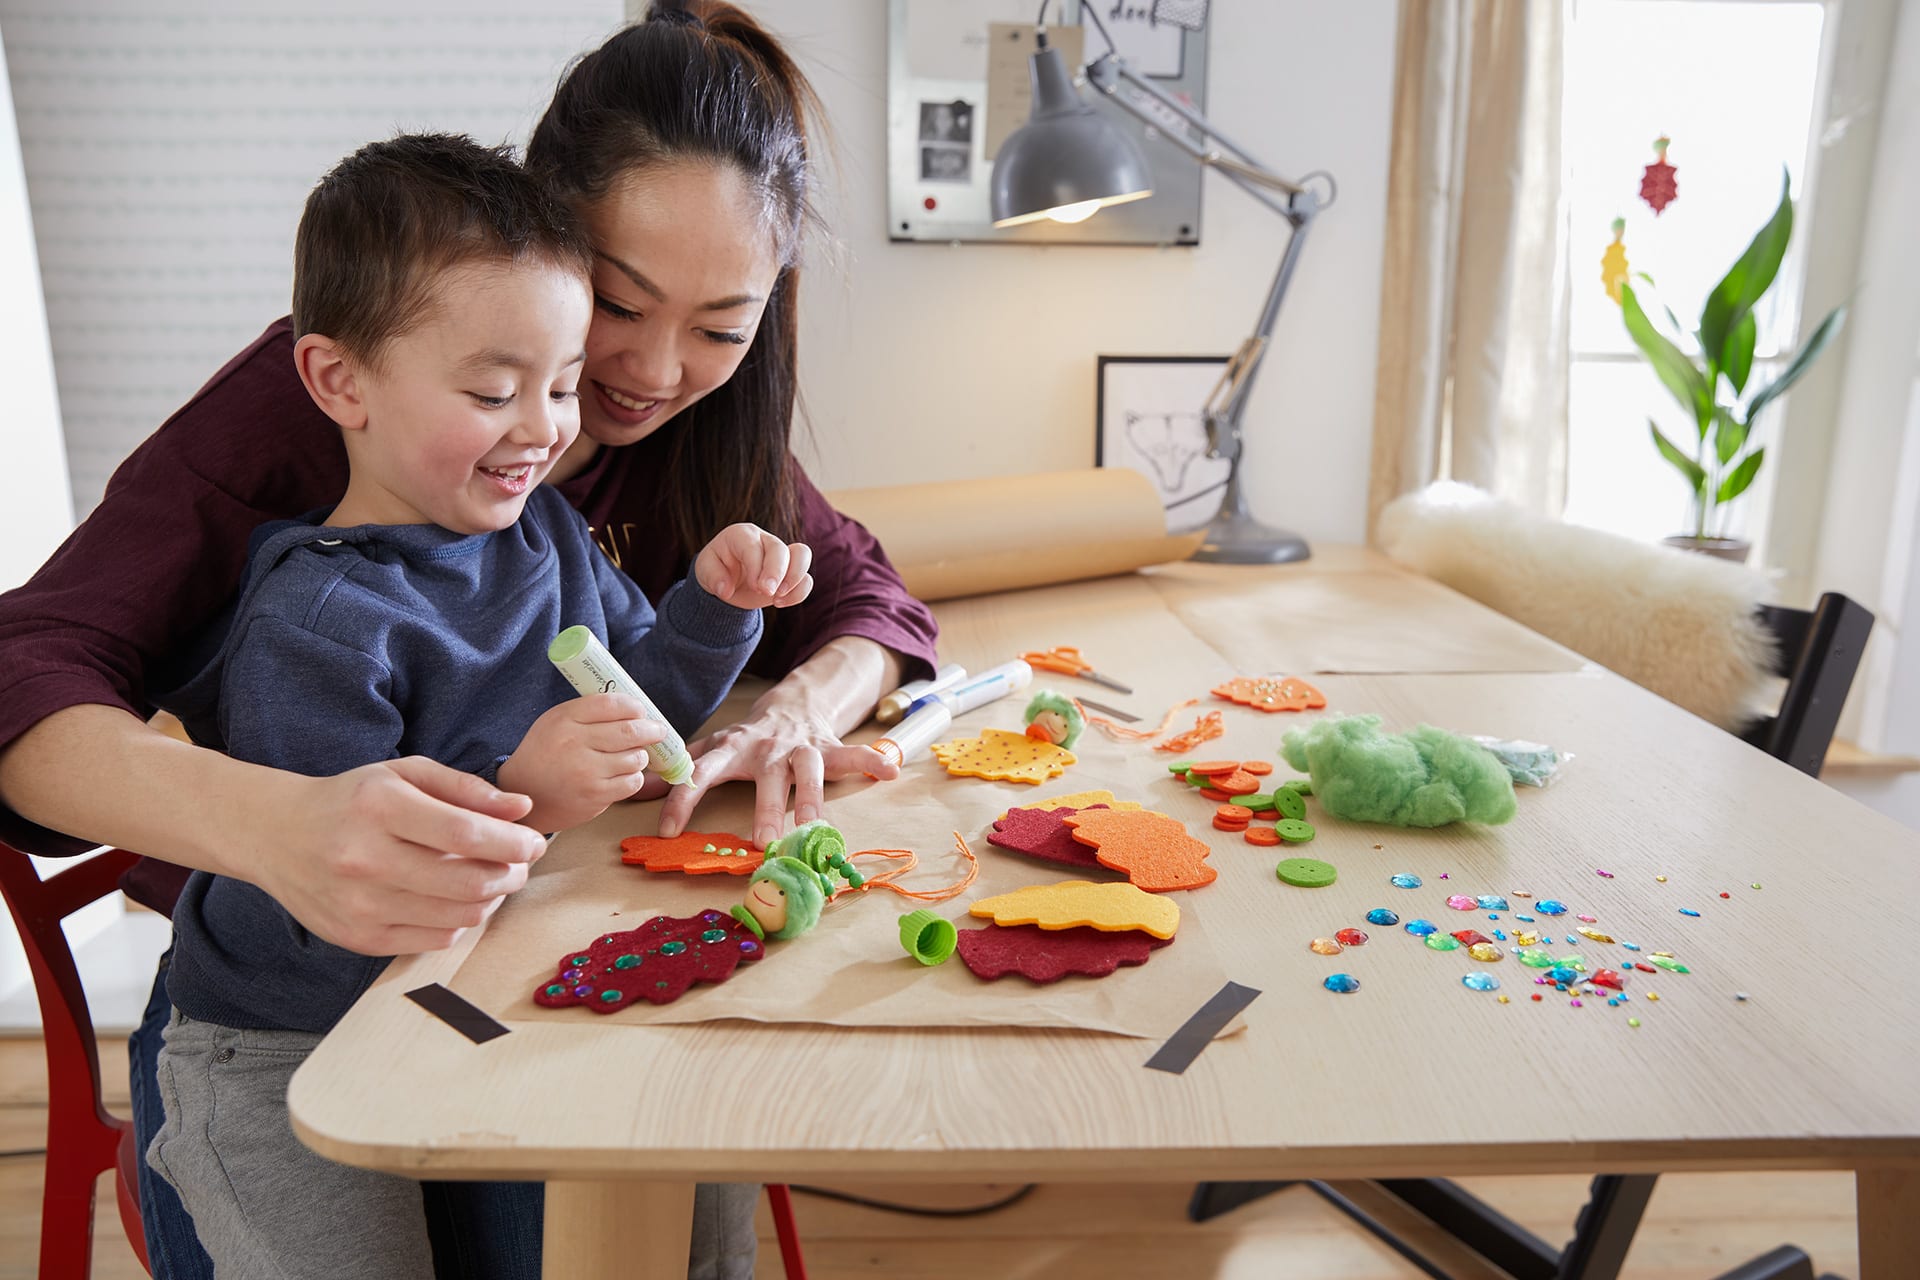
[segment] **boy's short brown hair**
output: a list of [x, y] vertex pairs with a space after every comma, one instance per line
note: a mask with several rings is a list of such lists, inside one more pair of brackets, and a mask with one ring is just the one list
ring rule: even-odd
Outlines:
[[312, 332], [334, 339], [350, 357], [376, 368], [385, 345], [420, 321], [435, 301], [434, 280], [441, 272], [466, 262], [533, 260], [587, 276], [593, 264], [592, 246], [578, 218], [518, 164], [510, 147], [484, 147], [464, 135], [406, 134], [365, 146], [336, 165], [309, 194], [296, 234], [292, 316], [296, 339]]

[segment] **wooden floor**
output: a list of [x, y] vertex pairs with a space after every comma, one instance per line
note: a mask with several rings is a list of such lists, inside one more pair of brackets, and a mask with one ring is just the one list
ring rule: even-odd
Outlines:
[[[1422, 1274], [1302, 1186], [1195, 1227], [1184, 1219], [1188, 1183], [1131, 1187], [1045, 1186], [1012, 1208], [982, 1217], [943, 1220], [884, 1213], [797, 1194], [796, 1209], [811, 1280], [1038, 1280], [1097, 1280], [1149, 1276], [1164, 1280], [1397, 1280]], [[1663, 1177], [1623, 1273], [1634, 1280], [1704, 1280], [1784, 1242], [1799, 1245], [1824, 1272], [1856, 1276], [1852, 1177], [1845, 1174], [1718, 1174]], [[44, 1146], [45, 1076], [39, 1041], [0, 1041], [0, 1153]], [[0, 1280], [24, 1280], [35, 1275], [42, 1162], [38, 1156], [0, 1156]], [[1549, 1241], [1564, 1241], [1586, 1190], [1580, 1178], [1486, 1178], [1464, 1184]], [[94, 1276], [102, 1280], [133, 1280], [144, 1275], [120, 1233], [110, 1179], [102, 1178], [97, 1215]], [[1005, 1194], [1011, 1187], [904, 1188], [844, 1187], [870, 1197], [945, 1207], [981, 1203]], [[125, 1114], [124, 1044], [111, 1041], [100, 1046], [112, 1110]], [[1432, 1257], [1459, 1280], [1493, 1275], [1433, 1240]], [[759, 1280], [777, 1280], [783, 1273], [763, 1202]]]

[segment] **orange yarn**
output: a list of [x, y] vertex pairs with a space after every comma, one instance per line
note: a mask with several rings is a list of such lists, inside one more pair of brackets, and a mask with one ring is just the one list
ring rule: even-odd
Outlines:
[[[1198, 699], [1188, 699], [1170, 708], [1160, 724], [1150, 731], [1130, 728], [1105, 717], [1086, 714], [1084, 707], [1080, 708], [1088, 723], [1096, 726], [1111, 737], [1123, 741], [1145, 742], [1159, 737], [1170, 729], [1181, 711], [1197, 703]], [[1193, 728], [1156, 745], [1154, 750], [1172, 752], [1186, 751], [1202, 743], [1224, 735], [1224, 723], [1219, 711], [1205, 713], [1195, 721]]]
[[957, 852], [963, 855], [969, 865], [966, 875], [959, 883], [939, 890], [914, 890], [901, 887], [896, 881], [914, 869], [918, 862], [917, 854], [910, 850], [879, 849], [862, 851], [852, 854], [849, 859], [870, 856], [890, 859], [899, 864], [865, 878], [859, 887], [842, 884], [827, 901], [834, 902], [851, 893], [863, 893], [872, 888], [882, 887], [909, 899], [930, 903], [943, 901], [963, 893], [975, 880], [979, 872], [979, 861], [959, 832], [954, 831]]

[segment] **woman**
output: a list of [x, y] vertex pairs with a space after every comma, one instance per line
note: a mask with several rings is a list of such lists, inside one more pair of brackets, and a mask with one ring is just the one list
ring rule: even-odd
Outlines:
[[[774, 620], [749, 670], [780, 678], [742, 722], [695, 744], [695, 778], [662, 807], [661, 833], [677, 834], [709, 787], [732, 778], [756, 783], [755, 841], [765, 844], [783, 829], [790, 794], [798, 822], [821, 816], [823, 781], [876, 767], [872, 753], [840, 742], [887, 688], [932, 668], [934, 626], [863, 529], [832, 511], [792, 459], [787, 441], [795, 394], [798, 257], [808, 217], [807, 84], [779, 44], [731, 5], [702, 2], [655, 10], [571, 69], [529, 145], [528, 164], [582, 211], [598, 249], [578, 441], [548, 478], [587, 516], [607, 553], [656, 599], [683, 570], [692, 551], [723, 525], [748, 518], [814, 548], [815, 597]], [[520, 801], [422, 758], [387, 762], [331, 778], [304, 778], [241, 764], [164, 738], [143, 721], [220, 625], [255, 525], [337, 501], [346, 477], [338, 433], [307, 397], [293, 368], [290, 324], [275, 323], [120, 467], [98, 509], [30, 583], [0, 600], [0, 840], [50, 853], [112, 843], [154, 855], [128, 878], [132, 896], [166, 911], [190, 866], [259, 884], [322, 938], [374, 955], [444, 948], [523, 883], [543, 841], [512, 821]], [[441, 1273], [510, 1274], [538, 1262], [538, 1189], [429, 1187]], [[696, 1275], [751, 1270], [751, 1192], [703, 1188], [695, 1237]], [[176, 1207], [142, 1186], [157, 1275], [208, 1274]], [[166, 1001], [157, 982], [148, 1022], [130, 1043], [142, 1139], [159, 1123], [151, 1082]]]

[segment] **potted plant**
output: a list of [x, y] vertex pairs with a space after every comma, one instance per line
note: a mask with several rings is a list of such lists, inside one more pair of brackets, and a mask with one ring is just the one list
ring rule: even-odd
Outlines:
[[[1698, 436], [1693, 450], [1682, 449], [1649, 420], [1655, 448], [1682, 475], [1691, 496], [1693, 530], [1664, 539], [1670, 545], [1744, 561], [1750, 544], [1725, 537], [1724, 508], [1747, 491], [1762, 466], [1767, 449], [1754, 443], [1753, 429], [1763, 411], [1806, 372], [1844, 323], [1845, 306], [1830, 312], [1771, 382], [1750, 392], [1748, 387], [1756, 341], [1754, 309], [1773, 283], [1791, 236], [1794, 211], [1786, 177], [1776, 212], [1707, 297], [1694, 338], [1701, 354], [1692, 357], [1650, 320], [1630, 286], [1621, 285], [1622, 311], [1628, 333], [1664, 384], [1691, 418]], [[1669, 309], [1664, 312], [1676, 333], [1682, 327]]]

